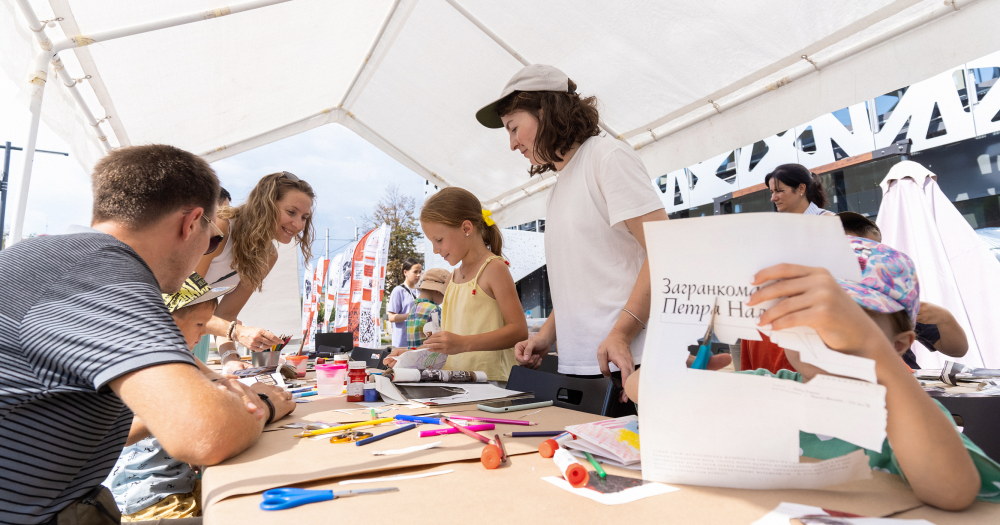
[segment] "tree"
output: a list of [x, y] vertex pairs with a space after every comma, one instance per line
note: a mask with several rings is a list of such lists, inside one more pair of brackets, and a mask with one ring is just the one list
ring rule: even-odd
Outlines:
[[390, 185], [385, 191], [371, 215], [366, 214], [361, 217], [366, 232], [386, 222], [391, 230], [386, 273], [386, 290], [389, 291], [402, 282], [402, 262], [409, 257], [413, 257], [423, 263], [423, 255], [416, 251], [415, 241], [421, 237], [418, 221], [415, 198], [403, 194], [397, 185]]

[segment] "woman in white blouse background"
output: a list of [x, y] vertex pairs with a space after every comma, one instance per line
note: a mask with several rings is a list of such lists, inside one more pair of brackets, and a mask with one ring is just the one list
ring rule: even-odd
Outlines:
[[771, 192], [771, 201], [776, 207], [778, 212], [787, 213], [796, 213], [810, 215], [835, 215], [824, 208], [827, 203], [826, 193], [819, 176], [812, 173], [806, 168], [799, 164], [784, 164], [776, 168], [765, 177], [765, 183]]

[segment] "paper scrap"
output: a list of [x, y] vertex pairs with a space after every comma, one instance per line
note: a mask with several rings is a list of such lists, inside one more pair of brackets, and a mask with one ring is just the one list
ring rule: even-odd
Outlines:
[[378, 451], [372, 451], [372, 454], [377, 456], [388, 455], [400, 455], [434, 448], [441, 445], [443, 441], [438, 441], [432, 443], [414, 446], [402, 449]]
[[635, 487], [626, 489], [619, 492], [604, 494], [589, 488], [574, 488], [561, 477], [549, 476], [541, 479], [576, 495], [582, 496], [606, 505], [616, 505], [628, 503], [649, 497], [672, 492], [679, 490], [678, 488], [654, 482], [648, 483]]
[[454, 472], [453, 468], [448, 470], [409, 475], [402, 475], [365, 479], [347, 480], [339, 482], [339, 485], [359, 484], [370, 483], [394, 481], [429, 477], [441, 475]]
[[397, 363], [393, 365], [393, 370], [402, 369], [425, 369], [438, 370], [442, 369], [447, 360], [447, 355], [423, 349], [424, 350], [411, 350], [403, 353], [395, 357]]
[[797, 519], [805, 525], [935, 525], [930, 522], [922, 519], [914, 520], [883, 518], [871, 518], [804, 505], [782, 502], [779, 506], [760, 519], [752, 523], [752, 525], [789, 525], [792, 519]]

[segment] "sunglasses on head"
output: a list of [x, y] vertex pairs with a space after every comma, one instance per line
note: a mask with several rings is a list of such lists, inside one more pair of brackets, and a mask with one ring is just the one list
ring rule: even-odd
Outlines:
[[215, 251], [226, 235], [215, 225], [213, 221], [208, 218], [208, 216], [203, 214], [202, 217], [215, 231], [216, 235], [212, 236], [210, 239], [208, 250], [204, 253], [207, 255]]
[[300, 182], [300, 179], [295, 175], [291, 173], [286, 171], [282, 171], [281, 176], [285, 177], [292, 181], [296, 183]]

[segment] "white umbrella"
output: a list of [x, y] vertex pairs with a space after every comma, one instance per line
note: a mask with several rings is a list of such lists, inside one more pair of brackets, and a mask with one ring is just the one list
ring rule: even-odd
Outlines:
[[[920, 299], [948, 308], [966, 332], [969, 343], [968, 353], [958, 361], [974, 366], [1000, 367], [1000, 262], [994, 257], [965, 219], [938, 187], [936, 175], [917, 162], [904, 161], [892, 167], [881, 185], [883, 197], [877, 220], [885, 244], [905, 253], [913, 259], [920, 284]], [[944, 357], [915, 343], [912, 348], [921, 366], [931, 368], [943, 365]]]

